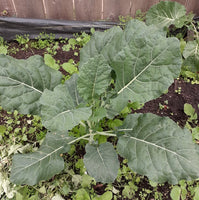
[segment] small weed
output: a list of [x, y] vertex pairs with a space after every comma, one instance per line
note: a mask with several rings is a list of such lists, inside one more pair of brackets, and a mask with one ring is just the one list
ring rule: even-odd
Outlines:
[[[71, 38], [69, 39], [67, 44], [63, 45], [62, 50], [67, 52], [71, 50], [71, 49], [73, 50], [82, 48], [90, 39], [90, 35], [84, 32], [80, 33], [82, 34], [74, 34], [74, 38]], [[77, 56], [78, 56], [77, 52], [74, 52], [74, 55]], [[92, 29], [91, 32], [94, 33], [94, 29]]]
[[77, 73], [78, 72], [77, 65], [77, 63], [76, 65], [73, 59], [71, 59], [66, 63], [64, 63], [61, 65], [63, 69], [71, 75], [74, 73]]
[[142, 12], [139, 8], [136, 12], [135, 17], [135, 19], [142, 21], [145, 21], [146, 19], [146, 12]]
[[4, 41], [3, 37], [0, 37], [0, 54], [2, 54], [6, 55], [8, 52], [8, 46], [6, 42], [7, 41]]
[[44, 56], [44, 60], [45, 64], [53, 69], [58, 70], [59, 70], [60, 66], [59, 65], [56, 61], [52, 56], [51, 54], [45, 54]]
[[175, 91], [175, 93], [180, 94], [181, 94], [181, 87], [178, 87]]
[[37, 49], [43, 49], [48, 48], [53, 46], [55, 42], [55, 35], [53, 34], [40, 33], [38, 37], [35, 38], [35, 41], [31, 42], [31, 47]]
[[17, 54], [15, 53], [19, 52], [19, 48], [13, 47], [11, 48], [9, 48], [8, 51], [8, 55], [13, 54]]
[[15, 39], [18, 43], [18, 44], [24, 48], [24, 50], [29, 48], [29, 44], [28, 44], [30, 40], [29, 37], [29, 35], [27, 34], [23, 35], [16, 35], [16, 39]]
[[166, 100], [165, 99], [164, 104], [159, 103], [159, 109], [161, 110], [165, 110], [169, 109], [168, 104], [168, 100]]

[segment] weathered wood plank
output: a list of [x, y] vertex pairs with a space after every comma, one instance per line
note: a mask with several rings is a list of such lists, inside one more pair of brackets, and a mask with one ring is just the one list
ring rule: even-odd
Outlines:
[[131, 0], [102, 0], [104, 1], [103, 12], [103, 18], [106, 20], [114, 21], [117, 20], [120, 15], [123, 16], [131, 15], [132, 6], [131, 4]]
[[131, 8], [132, 6], [131, 12], [131, 16], [134, 17], [135, 17], [136, 12], [137, 10], [141, 10], [142, 12], [146, 12], [151, 6], [159, 2], [159, 0], [146, 0], [148, 1], [144, 0], [131, 0]]
[[73, 0], [45, 0], [44, 2], [46, 9], [46, 18], [49, 19], [61, 19], [70, 20], [74, 20]]
[[[13, 16], [25, 18], [38, 18], [57, 19], [74, 20], [93, 21], [97, 21], [102, 19], [114, 21], [117, 20], [120, 15], [125, 16], [130, 15], [134, 17], [136, 12], [136, 10], [140, 9], [144, 12], [148, 10], [151, 6], [157, 3], [162, 0], [33, 0], [0, 0], [0, 13], [2, 16], [3, 12], [7, 16]], [[186, 6], [188, 12], [192, 11], [199, 17], [199, 0], [170, 0], [178, 2]], [[74, 7], [72, 6], [74, 1]]]
[[15, 8], [12, 2], [12, 0], [0, 0], [0, 14], [4, 16], [8, 16], [12, 17], [16, 16], [16, 13]]
[[74, 0], [75, 4], [75, 10], [76, 20], [96, 21], [101, 19], [102, 1], [100, 0]]
[[26, 18], [45, 18], [45, 13], [43, 4], [42, 0], [14, 0], [14, 2], [16, 9], [16, 15], [17, 17]]
[[186, 4], [185, 2], [186, 9], [187, 7], [187, 12], [191, 12], [191, 11], [197, 16], [199, 16], [199, 0], [185, 0]]

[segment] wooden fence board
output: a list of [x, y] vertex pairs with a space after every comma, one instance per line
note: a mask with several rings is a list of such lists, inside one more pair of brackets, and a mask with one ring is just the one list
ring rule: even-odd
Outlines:
[[[8, 11], [4, 13], [4, 15], [9, 16], [27, 18], [57, 19], [72, 20], [92, 21], [105, 20], [118, 20], [119, 15], [125, 16], [130, 15], [134, 17], [136, 12], [136, 10], [140, 9], [144, 12], [148, 10], [151, 6], [161, 1], [166, 1], [164, 0], [0, 0], [0, 15], [2, 16], [4, 11]], [[178, 2], [186, 6], [188, 12], [192, 11], [199, 17], [199, 0], [170, 0]]]
[[195, 16], [199, 16], [199, 0], [195, 1], [197, 0], [186, 0], [186, 4], [185, 5], [187, 9], [188, 12], [192, 12], [191, 11], [195, 14], [197, 15]]
[[131, 11], [132, 7], [131, 4], [131, 0], [102, 0], [104, 1], [103, 12], [103, 17], [106, 21], [107, 20], [113, 21], [118, 20], [119, 15], [124, 16], [131, 15]]
[[102, 1], [100, 0], [74, 0], [75, 4], [75, 10], [76, 20], [96, 21], [101, 19]]
[[137, 10], [141, 10], [142, 12], [146, 12], [151, 6], [159, 2], [159, 0], [146, 0], [148, 1], [144, 0], [131, 0], [132, 7], [131, 12], [131, 16], [135, 17], [136, 12]]
[[74, 20], [74, 14], [73, 5], [73, 1], [71, 0], [64, 1], [62, 0], [45, 0], [46, 14], [46, 18], [49, 19], [61, 19]]
[[0, 11], [1, 15], [5, 16], [9, 16], [12, 17], [16, 16], [16, 13], [15, 8], [12, 2], [12, 0], [0, 0]]
[[44, 8], [42, 0], [14, 0], [14, 2], [16, 9], [16, 15], [17, 17], [26, 18], [45, 18], [45, 15]]

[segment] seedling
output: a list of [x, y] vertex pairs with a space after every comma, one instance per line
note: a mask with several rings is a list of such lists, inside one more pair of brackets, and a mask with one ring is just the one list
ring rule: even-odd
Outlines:
[[6, 55], [8, 51], [8, 46], [4, 40], [3, 37], [0, 37], [0, 54], [2, 54]]
[[29, 35], [27, 34], [23, 35], [16, 35], [16, 39], [15, 40], [20, 44], [18, 45], [24, 46], [24, 49], [26, 49], [30, 46], [28, 44], [30, 40], [29, 37]]
[[44, 56], [44, 60], [45, 64], [53, 69], [58, 70], [59, 70], [60, 66], [59, 65], [53, 57], [49, 54], [45, 54]]
[[174, 91], [178, 94], [181, 94], [181, 87], [179, 87]]

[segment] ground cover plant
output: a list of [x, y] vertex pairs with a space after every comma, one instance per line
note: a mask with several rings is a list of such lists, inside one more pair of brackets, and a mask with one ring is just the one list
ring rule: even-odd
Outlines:
[[[181, 54], [183, 41], [180, 43], [178, 39], [165, 37], [168, 32], [163, 29], [166, 25], [149, 25], [156, 23], [148, 20], [148, 27], [142, 22], [134, 20], [128, 23], [124, 30], [117, 26], [104, 33], [95, 33], [90, 41], [81, 51], [81, 56], [79, 66], [79, 73], [74, 75], [63, 83], [62, 75], [57, 71], [53, 70], [45, 65], [41, 57], [35, 56], [25, 60], [17, 60], [7, 56], [1, 56], [1, 99], [1, 105], [7, 110], [19, 110], [20, 113], [41, 115], [41, 119], [45, 127], [50, 131], [37, 151], [25, 154], [15, 154], [11, 174], [11, 180], [15, 183], [33, 185], [44, 179], [49, 179], [64, 169], [63, 155], [66, 151], [70, 152], [74, 143], [79, 142], [83, 139], [86, 146], [86, 152], [82, 161], [86, 167], [87, 173], [95, 178], [89, 180], [105, 183], [109, 183], [118, 178], [119, 163], [117, 153], [127, 159], [123, 162], [131, 169], [139, 174], [147, 175], [152, 180], [159, 183], [167, 181], [174, 184], [183, 179], [192, 179], [198, 177], [198, 146], [193, 143], [189, 132], [178, 127], [174, 122], [167, 118], [163, 118], [150, 114], [140, 114], [128, 115], [135, 102], [144, 103], [161, 95], [171, 84], [180, 73], [182, 62]], [[123, 196], [133, 198], [132, 188], [136, 189], [133, 184], [123, 189]], [[78, 199], [83, 194], [85, 199], [91, 199], [85, 189], [81, 189], [74, 198]], [[184, 186], [181, 181], [181, 187], [175, 187], [171, 196], [175, 196], [176, 189], [180, 197]], [[114, 192], [106, 192], [107, 199], [111, 199]], [[189, 22], [185, 16], [183, 25]], [[167, 7], [170, 3], [161, 3]], [[153, 13], [153, 7], [148, 13]], [[139, 183], [138, 178], [133, 181]], [[41, 82], [40, 76], [45, 81]], [[184, 16], [184, 13], [176, 19]], [[191, 65], [192, 69], [197, 66]], [[78, 185], [78, 177], [76, 179]]]

